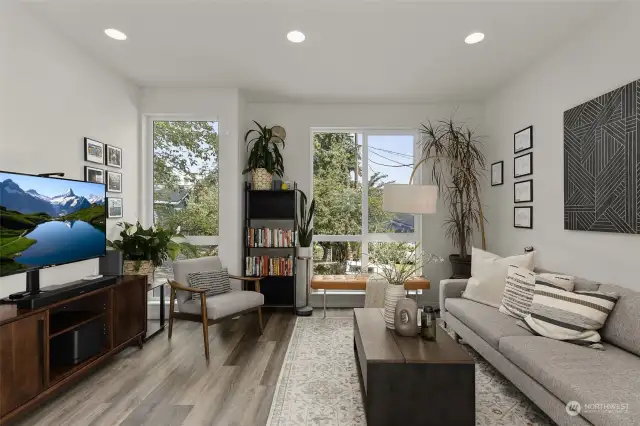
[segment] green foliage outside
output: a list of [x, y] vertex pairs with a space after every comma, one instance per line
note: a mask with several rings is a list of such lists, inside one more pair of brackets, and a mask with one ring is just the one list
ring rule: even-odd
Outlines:
[[[356, 144], [355, 135], [346, 133], [315, 133], [314, 138], [314, 197], [316, 201], [316, 212], [314, 220], [314, 234], [319, 235], [362, 235], [362, 172], [361, 147]], [[318, 274], [344, 274], [346, 270], [346, 261], [360, 261], [361, 242], [318, 242], [314, 251], [314, 266]], [[382, 233], [395, 231], [389, 226], [395, 214], [382, 211], [382, 190], [388, 176], [375, 172], [369, 179], [368, 184], [369, 232]], [[398, 254], [404, 249], [398, 247]], [[329, 252], [332, 257], [328, 263]]]
[[[179, 225], [184, 235], [219, 235], [218, 153], [219, 141], [213, 122], [179, 121], [154, 122], [154, 194], [156, 223], [170, 229], [176, 229]], [[177, 198], [176, 194], [187, 198], [176, 205], [166, 204]]]

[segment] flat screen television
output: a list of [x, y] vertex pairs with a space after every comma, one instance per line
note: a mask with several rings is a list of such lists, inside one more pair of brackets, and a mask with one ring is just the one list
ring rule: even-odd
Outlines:
[[34, 271], [42, 268], [85, 260], [106, 255], [106, 218], [105, 197], [105, 184], [0, 171], [0, 276]]

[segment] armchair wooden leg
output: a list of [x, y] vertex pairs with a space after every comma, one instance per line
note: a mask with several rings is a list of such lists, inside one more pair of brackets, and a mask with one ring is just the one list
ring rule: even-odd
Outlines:
[[258, 323], [261, 336], [262, 335], [264, 331], [262, 315], [261, 307], [259, 307], [257, 312], [258, 314]]
[[201, 306], [202, 318], [203, 332], [205, 352], [205, 357], [208, 362], [209, 359], [209, 351], [208, 328], [208, 321], [207, 312], [206, 297], [203, 292], [201, 295]]
[[170, 301], [169, 320], [169, 324], [168, 339], [171, 339], [172, 335], [172, 331], [174, 319], [173, 317], [174, 313], [174, 306], [176, 294], [176, 290], [172, 288], [170, 294]]

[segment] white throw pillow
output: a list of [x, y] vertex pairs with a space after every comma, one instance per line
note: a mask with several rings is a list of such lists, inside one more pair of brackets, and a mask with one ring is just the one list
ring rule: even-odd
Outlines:
[[534, 267], [534, 258], [535, 252], [503, 258], [492, 253], [472, 247], [472, 256], [471, 277], [468, 281], [467, 285], [462, 297], [474, 301], [498, 308], [500, 307], [506, 283], [506, 279], [510, 265], [522, 267], [532, 271]]

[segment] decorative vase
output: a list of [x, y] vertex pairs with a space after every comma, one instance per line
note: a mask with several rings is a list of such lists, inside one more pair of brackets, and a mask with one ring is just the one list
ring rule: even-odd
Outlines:
[[420, 330], [417, 324], [418, 306], [414, 300], [407, 298], [403, 298], [398, 301], [396, 305], [394, 320], [395, 330], [398, 335], [410, 337], [416, 336], [419, 334]]
[[401, 299], [405, 298], [406, 294], [404, 287], [404, 285], [395, 285], [391, 284], [387, 286], [385, 291], [384, 310], [384, 318], [387, 328], [394, 330], [395, 328], [395, 311], [397, 302]]
[[124, 275], [146, 275], [148, 278], [148, 284], [153, 283], [154, 277], [155, 267], [151, 261], [140, 261], [140, 267], [136, 270], [137, 261], [125, 260], [124, 265], [123, 271]]
[[300, 257], [312, 257], [312, 248], [310, 247], [306, 247], [301, 246], [297, 247], [297, 255]]
[[273, 176], [266, 169], [262, 168], [258, 168], [253, 170], [252, 171], [252, 181], [254, 190], [271, 190], [272, 188]]

